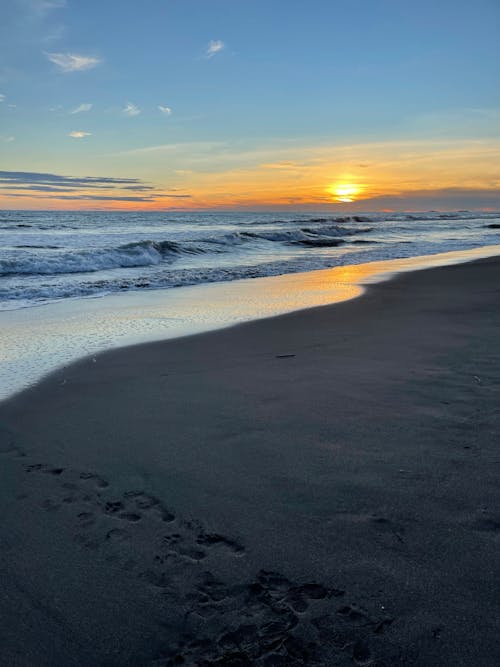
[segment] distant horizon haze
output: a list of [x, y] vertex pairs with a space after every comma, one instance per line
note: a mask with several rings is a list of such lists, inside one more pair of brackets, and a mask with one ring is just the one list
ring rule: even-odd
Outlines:
[[0, 39], [0, 210], [323, 211], [342, 212], [500, 210], [500, 5], [495, 0], [422, 2], [313, 0], [309, 3], [256, 0], [250, 3], [153, 0], [144, 8], [129, 0], [101, 3], [96, 0], [3, 0]]

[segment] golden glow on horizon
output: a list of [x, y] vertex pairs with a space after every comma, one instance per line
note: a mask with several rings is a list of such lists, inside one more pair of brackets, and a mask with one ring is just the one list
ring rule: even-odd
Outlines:
[[[0, 208], [138, 210], [199, 210], [214, 209], [285, 210], [290, 209], [319, 210], [323, 208], [344, 211], [406, 210], [477, 208], [497, 208], [495, 197], [499, 183], [500, 141], [483, 140], [441, 141], [408, 141], [338, 146], [334, 145], [291, 146], [278, 144], [264, 148], [245, 150], [235, 147], [187, 143], [137, 153], [101, 156], [97, 173], [123, 178], [139, 178], [149, 189], [135, 191], [127, 188], [74, 190], [70, 196], [60, 190], [58, 196], [48, 191], [41, 193], [27, 182], [25, 188], [12, 186], [12, 196], [4, 187], [0, 192]], [[60, 164], [60, 172], [74, 176], [94, 173], [97, 169], [94, 156], [90, 156], [86, 162]], [[9, 168], [22, 171], [24, 162], [9, 164]], [[37, 165], [41, 172], [51, 172], [49, 163]]]
[[361, 192], [362, 191], [360, 187], [354, 184], [343, 182], [341, 182], [336, 184], [332, 185], [327, 188], [327, 192], [328, 192], [334, 196], [335, 201], [345, 203], [355, 202]]

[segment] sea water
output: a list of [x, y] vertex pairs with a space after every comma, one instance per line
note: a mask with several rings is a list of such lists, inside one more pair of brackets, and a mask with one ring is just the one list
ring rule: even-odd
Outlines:
[[0, 399], [9, 397], [53, 371], [81, 358], [111, 348], [201, 332], [255, 319], [346, 300], [361, 295], [364, 285], [393, 274], [500, 254], [500, 214], [452, 213], [345, 215], [210, 214], [2, 212], [0, 218]]
[[0, 215], [0, 309], [17, 309], [70, 298], [98, 297], [117, 292], [140, 291], [277, 275], [398, 258], [404, 258], [479, 247], [498, 243], [500, 238], [500, 213], [452, 212], [349, 214], [344, 215], [281, 213], [210, 213], [3, 211]]

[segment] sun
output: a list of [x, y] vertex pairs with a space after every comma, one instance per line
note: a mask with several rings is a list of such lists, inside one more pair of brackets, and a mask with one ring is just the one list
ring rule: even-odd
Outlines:
[[334, 196], [335, 200], [339, 202], [347, 203], [355, 201], [357, 197], [361, 192], [361, 188], [357, 185], [350, 183], [344, 182], [340, 182], [332, 185], [327, 188], [328, 193]]

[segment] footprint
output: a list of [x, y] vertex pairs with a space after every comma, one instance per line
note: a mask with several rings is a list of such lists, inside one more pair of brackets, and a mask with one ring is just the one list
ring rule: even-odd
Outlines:
[[253, 624], [244, 624], [246, 625], [241, 625], [235, 630], [222, 635], [218, 638], [217, 642], [218, 646], [225, 650], [251, 651], [258, 643], [259, 639], [259, 634], [257, 626]]
[[132, 522], [137, 522], [141, 519], [141, 515], [131, 512], [121, 512], [119, 515], [120, 518], [127, 521]]
[[80, 512], [77, 516], [79, 523], [80, 526], [84, 527], [88, 527], [94, 524], [96, 520], [94, 514], [90, 512]]
[[33, 472], [42, 470], [43, 464], [33, 464], [31, 465], [26, 466], [25, 471], [28, 472]]
[[220, 602], [230, 597], [230, 590], [223, 582], [218, 580], [209, 571], [202, 574], [202, 582], [197, 586], [197, 590], [203, 595], [215, 602]]
[[[184, 604], [188, 609], [185, 615], [191, 629], [169, 653], [166, 665], [185, 664], [196, 665], [269, 666], [298, 667], [309, 664], [347, 664], [346, 659], [361, 667], [373, 664], [370, 646], [357, 634], [366, 632], [365, 625], [356, 621], [366, 618], [354, 605], [345, 605], [339, 618], [329, 615], [312, 619], [303, 613], [311, 605], [327, 606], [334, 595], [344, 593], [316, 583], [297, 584], [278, 572], [262, 570], [250, 584], [229, 587], [207, 570], [200, 576], [195, 591], [184, 597]], [[348, 627], [342, 634], [334, 629], [340, 624]], [[327, 654], [330, 661], [335, 652], [334, 662], [324, 662]], [[374, 627], [370, 618], [366, 615], [368, 624]]]
[[106, 540], [113, 542], [122, 542], [127, 541], [130, 537], [129, 533], [125, 529], [115, 528], [110, 530], [106, 534]]
[[190, 559], [194, 561], [200, 561], [206, 558], [207, 554], [201, 550], [189, 548], [179, 549], [179, 554]]
[[396, 524], [391, 520], [381, 516], [374, 515], [369, 517], [369, 521], [374, 527], [383, 532], [389, 533], [393, 535], [399, 543], [404, 544], [404, 540], [403, 536], [404, 532], [404, 527]]
[[170, 547], [172, 547], [178, 544], [182, 541], [182, 537], [179, 533], [175, 533], [173, 534], [167, 535], [163, 537], [163, 541]]
[[147, 511], [150, 510], [159, 516], [162, 521], [167, 522], [172, 522], [175, 518], [174, 514], [162, 505], [158, 498], [144, 492], [135, 490], [136, 491], [131, 491], [125, 492], [123, 497], [128, 501], [131, 501], [137, 510]]
[[56, 476], [60, 475], [64, 472], [64, 468], [50, 468], [48, 467], [44, 469], [43, 468], [42, 472]]
[[168, 510], [162, 506], [157, 506], [159, 507], [155, 508], [160, 517], [163, 522], [170, 523], [174, 521], [175, 519], [175, 515]]
[[100, 476], [90, 472], [82, 472], [79, 476], [80, 479], [84, 481], [91, 481], [95, 483], [99, 488], [105, 488], [109, 486], [108, 482]]
[[[329, 594], [329, 591], [330, 590], [319, 584], [312, 583], [308, 583], [303, 585], [299, 587], [299, 591], [306, 597], [310, 599], [317, 600], [321, 600], [326, 598]], [[335, 594], [341, 594], [344, 592], [339, 591], [335, 591]]]
[[226, 548], [233, 553], [240, 555], [244, 553], [245, 551], [244, 547], [236, 541], [215, 533], [208, 534], [202, 533], [196, 539], [197, 544], [209, 547], [216, 546], [221, 546]]
[[105, 513], [110, 514], [114, 514], [124, 510], [125, 506], [124, 505], [121, 501], [109, 501], [105, 503], [104, 508], [103, 508]]
[[153, 559], [156, 564], [161, 565], [165, 565], [170, 564], [176, 561], [178, 557], [178, 553], [169, 553], [164, 555], [160, 555], [156, 554]]
[[295, 612], [301, 613], [305, 612], [309, 608], [309, 604], [301, 593], [300, 589], [291, 589], [288, 593], [284, 599], [286, 603], [290, 605]]
[[137, 508], [145, 510], [156, 506], [160, 503], [158, 499], [143, 492], [139, 491], [129, 491], [124, 494], [125, 498], [133, 500]]
[[33, 464], [26, 467], [26, 472], [40, 472], [57, 476], [61, 475], [64, 471], [64, 468], [55, 467], [45, 464]]
[[354, 605], [346, 605], [337, 610], [337, 613], [349, 619], [349, 621], [360, 624], [360, 623], [369, 624], [371, 620], [364, 610]]

